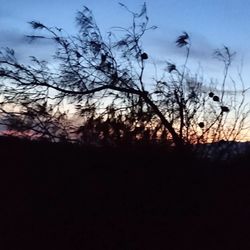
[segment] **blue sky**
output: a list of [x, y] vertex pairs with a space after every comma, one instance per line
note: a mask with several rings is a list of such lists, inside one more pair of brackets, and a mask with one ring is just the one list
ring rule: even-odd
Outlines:
[[[157, 30], [151, 31], [145, 36], [144, 45], [152, 61], [158, 63], [160, 68], [163, 66], [162, 62], [169, 60], [176, 61], [181, 63], [183, 51], [176, 48], [174, 42], [176, 38], [182, 31], [186, 31], [190, 34], [192, 39], [191, 68], [196, 68], [201, 64], [206, 78], [217, 78], [222, 71], [221, 66], [214, 60], [212, 55], [215, 48], [219, 48], [224, 45], [229, 46], [232, 50], [237, 52], [237, 56], [234, 63], [234, 71], [243, 60], [244, 67], [243, 76], [246, 80], [246, 85], [250, 87], [249, 79], [247, 73], [250, 66], [250, 0], [149, 0], [146, 1], [151, 25], [159, 26]], [[85, 5], [93, 11], [97, 22], [103, 32], [108, 31], [111, 27], [116, 25], [127, 26], [130, 20], [128, 13], [121, 8], [116, 0], [93, 0], [89, 1], [71, 0], [45, 0], [41, 1], [29, 0], [0, 0], [0, 47], [8, 46], [15, 49], [19, 57], [24, 57], [34, 54], [45, 58], [51, 48], [45, 44], [29, 45], [24, 38], [24, 34], [34, 34], [27, 22], [34, 20], [40, 21], [49, 26], [53, 26], [62, 27], [70, 33], [74, 34], [76, 29], [74, 18], [77, 10], [81, 9], [81, 6]], [[132, 10], [139, 10], [144, 1], [134, 0], [120, 0]]]

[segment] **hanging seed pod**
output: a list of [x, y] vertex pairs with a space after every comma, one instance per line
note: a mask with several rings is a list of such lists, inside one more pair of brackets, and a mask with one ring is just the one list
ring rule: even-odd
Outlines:
[[167, 70], [169, 73], [170, 73], [175, 70], [176, 70], [176, 65], [174, 64], [168, 63]]
[[104, 54], [101, 54], [101, 64], [104, 64], [107, 58], [108, 57]]
[[198, 122], [198, 126], [201, 128], [204, 128], [205, 124], [204, 126], [204, 122], [200, 122], [199, 124]]
[[228, 107], [225, 106], [221, 106], [221, 111], [224, 112], [229, 112], [230, 111]]
[[214, 97], [214, 93], [212, 92], [210, 92], [209, 95], [210, 98]]
[[220, 101], [218, 100], [220, 100], [218, 96], [213, 96], [213, 101], [218, 102]]
[[141, 59], [144, 60], [148, 59], [148, 54], [144, 52], [144, 53], [141, 54]]

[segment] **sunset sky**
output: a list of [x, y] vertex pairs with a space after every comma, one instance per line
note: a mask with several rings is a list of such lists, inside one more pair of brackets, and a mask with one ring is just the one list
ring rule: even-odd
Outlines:
[[[183, 50], [177, 49], [174, 43], [177, 36], [186, 31], [190, 34], [192, 41], [192, 47], [190, 67], [194, 69], [201, 68], [203, 75], [207, 78], [219, 78], [223, 71], [222, 65], [213, 59], [213, 51], [225, 45], [238, 53], [234, 62], [234, 72], [243, 63], [243, 69], [242, 73], [245, 80], [245, 85], [250, 86], [249, 79], [246, 73], [250, 65], [250, 0], [184, 0], [180, 1], [172, 0], [146, 0], [150, 20], [150, 24], [158, 26], [157, 30], [151, 31], [145, 36], [144, 45], [150, 56], [151, 62], [157, 63], [161, 69], [165, 60], [170, 60], [174, 62], [181, 63], [183, 58]], [[63, 0], [45, 0], [41, 1], [27, 0], [0, 0], [0, 29], [1, 33], [0, 42], [0, 47], [8, 46], [15, 49], [19, 58], [26, 58], [30, 55], [34, 54], [46, 59], [51, 51], [46, 44], [29, 45], [23, 35], [34, 34], [27, 22], [34, 20], [39, 21], [49, 26], [63, 27], [69, 34], [73, 34], [77, 31], [74, 19], [76, 12], [84, 5], [88, 7], [92, 10], [98, 24], [104, 33], [108, 31], [114, 26], [129, 26], [131, 19], [129, 14], [120, 6], [116, 0], [95, 0], [87, 1], [73, 0], [69, 1]], [[139, 11], [144, 1], [134, 0], [123, 0], [121, 2], [128, 6], [131, 10]]]
[[[150, 84], [154, 73], [152, 65], [156, 65], [157, 69], [164, 70], [166, 67], [166, 61], [170, 61], [182, 65], [184, 61], [185, 50], [175, 47], [175, 40], [184, 31], [188, 32], [191, 38], [192, 43], [189, 66], [193, 73], [197, 72], [204, 77], [206, 83], [209, 83], [210, 79], [217, 80], [221, 83], [223, 75], [223, 66], [220, 62], [216, 61], [213, 55], [215, 49], [222, 48], [223, 44], [227, 46], [233, 51], [237, 52], [230, 74], [238, 83], [239, 81], [237, 73], [240, 72], [246, 87], [250, 87], [250, 77], [248, 73], [250, 66], [250, 0], [206, 0], [149, 0], [146, 1], [150, 25], [156, 25], [158, 29], [150, 31], [146, 34], [143, 40], [143, 45], [149, 56], [147, 68], [148, 75], [146, 81]], [[76, 34], [77, 30], [75, 16], [78, 10], [81, 10], [82, 6], [86, 6], [92, 11], [98, 25], [104, 36], [112, 27], [117, 26], [128, 27], [131, 23], [131, 15], [123, 8], [119, 5], [119, 1], [115, 0], [93, 0], [89, 1], [85, 0], [45, 0], [41, 1], [29, 0], [0, 0], [0, 48], [9, 47], [15, 49], [18, 60], [28, 63], [30, 55], [34, 55], [41, 59], [50, 60], [54, 48], [51, 43], [42, 41], [30, 44], [25, 35], [32, 35], [37, 34], [30, 26], [27, 22], [34, 21], [38, 21], [50, 27], [55, 26], [59, 28], [63, 28], [68, 34], [72, 35]], [[144, 1], [134, 0], [121, 0], [121, 2], [133, 11], [140, 11]], [[241, 85], [236, 86], [240, 89]]]

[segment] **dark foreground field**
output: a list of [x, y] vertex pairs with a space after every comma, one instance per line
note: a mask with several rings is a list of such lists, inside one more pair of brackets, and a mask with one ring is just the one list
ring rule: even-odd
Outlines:
[[250, 249], [250, 168], [246, 157], [226, 164], [195, 160], [190, 154], [175, 153], [169, 153], [159, 148], [128, 148], [112, 149], [82, 148], [66, 145], [54, 145], [47, 143], [34, 143], [10, 139], [0, 139], [0, 150], [1, 160], [0, 177], [1, 193], [0, 216], [0, 249], [24, 249], [31, 246], [33, 250], [44, 249], [98, 249], [102, 250], [121, 249], [127, 250], [140, 249], [200, 249]]

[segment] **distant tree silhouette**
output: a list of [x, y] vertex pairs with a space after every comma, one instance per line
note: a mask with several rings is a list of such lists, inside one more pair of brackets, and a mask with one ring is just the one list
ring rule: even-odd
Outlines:
[[[143, 49], [141, 40], [147, 31], [155, 29], [155, 26], [148, 27], [149, 20], [145, 3], [138, 14], [130, 10], [124, 5], [120, 4], [132, 15], [132, 24], [129, 28], [116, 27], [117, 33], [110, 32], [105, 40], [90, 10], [86, 7], [77, 13], [76, 20], [78, 27], [78, 35], [68, 37], [62, 28], [50, 27], [36, 21], [29, 22], [34, 30], [42, 30], [43, 34], [28, 36], [32, 41], [38, 39], [48, 39], [54, 41], [57, 46], [52, 69], [50, 64], [31, 56], [31, 65], [26, 65], [18, 62], [13, 49], [2, 50], [0, 56], [0, 73], [2, 96], [1, 108], [2, 112], [2, 122], [17, 130], [28, 130], [33, 131], [38, 135], [52, 139], [76, 140], [88, 143], [95, 141], [99, 143], [120, 143], [131, 141], [166, 141], [180, 147], [186, 144], [202, 142], [215, 141], [222, 139], [236, 139], [242, 129], [248, 112], [244, 102], [245, 89], [243, 87], [242, 96], [239, 105], [236, 99], [237, 91], [235, 90], [232, 101], [229, 106], [225, 104], [226, 84], [229, 69], [233, 55], [227, 47], [215, 52], [216, 57], [222, 61], [225, 67], [223, 84], [220, 91], [205, 85], [199, 77], [190, 73], [187, 66], [191, 46], [189, 34], [185, 32], [176, 39], [176, 46], [186, 50], [184, 65], [179, 67], [173, 63], [167, 62], [165, 74], [161, 79], [154, 79], [152, 86], [146, 86], [145, 81], [145, 71], [150, 55]], [[63, 102], [74, 106], [76, 124], [70, 126], [66, 121], [68, 116], [59, 108]], [[229, 125], [228, 120], [233, 109], [234, 114]]]

